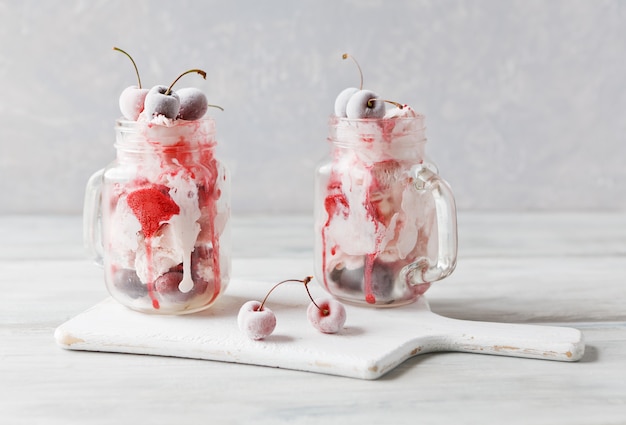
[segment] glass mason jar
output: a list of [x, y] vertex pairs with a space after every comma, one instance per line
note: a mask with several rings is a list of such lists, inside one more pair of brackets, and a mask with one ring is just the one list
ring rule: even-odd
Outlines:
[[437, 169], [425, 155], [425, 137], [424, 116], [382, 119], [352, 119], [331, 117], [329, 140], [331, 144], [330, 157], [319, 165], [316, 171], [315, 212], [315, 275], [326, 290], [335, 297], [348, 303], [380, 307], [403, 305], [414, 301], [427, 290], [432, 282], [445, 278], [454, 270], [456, 264], [457, 244], [456, 210], [454, 198], [448, 185], [437, 173]]
[[170, 125], [118, 120], [116, 124], [116, 160], [92, 176], [87, 185], [84, 210], [84, 234], [86, 247], [93, 258], [104, 267], [106, 287], [113, 298], [128, 307], [145, 313], [174, 314], [192, 313], [208, 308], [224, 291], [229, 281], [231, 264], [230, 233], [230, 176], [225, 166], [215, 158], [215, 123], [211, 118], [192, 121], [175, 120]]

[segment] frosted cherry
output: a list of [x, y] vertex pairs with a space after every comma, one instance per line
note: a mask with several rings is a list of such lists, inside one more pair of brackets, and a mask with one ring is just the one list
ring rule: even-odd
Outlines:
[[138, 84], [135, 86], [130, 86], [123, 90], [119, 98], [119, 105], [122, 115], [129, 120], [136, 121], [140, 114], [144, 108], [144, 102], [149, 89], [142, 88], [142, 87], [138, 69], [134, 60], [127, 52], [117, 47], [113, 47], [113, 49], [126, 55], [132, 62], [137, 78]]
[[353, 88], [353, 87], [345, 89], [338, 95], [335, 101], [334, 110], [336, 116], [341, 117], [346, 117], [346, 107], [348, 102], [352, 95], [359, 91], [363, 89], [363, 74], [359, 64], [355, 58], [346, 53], [344, 53], [341, 58], [344, 59], [351, 58], [356, 65], [358, 69], [360, 78], [360, 83], [359, 88]]
[[169, 87], [158, 85], [150, 89], [145, 99], [145, 103], [144, 107], [146, 115], [151, 118], [157, 115], [161, 115], [171, 119], [176, 119], [179, 113], [181, 105], [181, 102], [178, 94], [172, 90], [177, 81], [183, 76], [190, 73], [198, 73], [206, 80], [206, 72], [199, 69], [191, 69], [179, 75], [172, 83]]
[[196, 88], [184, 88], [177, 90], [180, 101], [180, 109], [177, 117], [184, 120], [196, 120], [203, 117], [208, 108], [207, 98], [203, 92]]
[[334, 299], [326, 298], [317, 298], [307, 307], [307, 317], [309, 321], [315, 328], [321, 332], [330, 334], [339, 332], [343, 327], [346, 320], [346, 311], [344, 305]]
[[264, 307], [259, 301], [248, 301], [242, 305], [239, 311], [237, 319], [239, 329], [247, 335], [250, 339], [259, 340], [268, 336], [274, 331], [276, 324], [276, 317], [270, 308]]
[[151, 118], [158, 115], [164, 115], [166, 118], [175, 119], [179, 113], [180, 105], [180, 100], [177, 93], [170, 91], [168, 93], [168, 87], [162, 85], [158, 85], [151, 88], [146, 96], [145, 101], [144, 108], [146, 115]]
[[295, 280], [291, 279], [282, 281], [274, 285], [268, 292], [262, 302], [254, 301], [249, 301], [243, 304], [239, 311], [237, 320], [239, 329], [243, 332], [250, 338], [256, 340], [262, 339], [268, 336], [273, 332], [276, 325], [276, 318], [274, 314], [269, 308], [264, 306], [270, 294], [280, 285], [287, 282], [300, 282], [306, 285], [313, 277], [308, 277], [303, 280]]
[[381, 100], [375, 93], [369, 90], [360, 90], [351, 96], [346, 106], [346, 117], [352, 119], [375, 118], [383, 118], [386, 112], [385, 101]]
[[336, 116], [344, 118], [346, 117], [346, 110], [347, 104], [351, 96], [360, 90], [357, 88], [351, 87], [343, 90], [336, 98], [334, 106], [334, 111]]
[[146, 285], [143, 284], [134, 269], [120, 269], [114, 272], [113, 283], [115, 287], [130, 297], [134, 299], [147, 295], [148, 291]]

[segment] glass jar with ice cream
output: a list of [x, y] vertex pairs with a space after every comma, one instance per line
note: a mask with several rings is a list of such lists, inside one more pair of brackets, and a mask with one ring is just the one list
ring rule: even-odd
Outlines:
[[116, 121], [116, 159], [91, 177], [87, 185], [84, 213], [84, 232], [86, 245], [92, 257], [104, 266], [104, 278], [107, 289], [113, 298], [130, 308], [147, 313], [170, 314], [186, 314], [206, 309], [216, 301], [225, 290], [230, 277], [230, 178], [227, 169], [216, 157], [215, 121], [206, 115], [208, 103], [203, 93], [195, 88], [175, 91], [171, 87], [157, 86], [148, 91], [138, 86], [126, 100], [123, 93], [119, 103], [125, 117]]
[[[335, 113], [330, 119], [329, 127], [330, 157], [318, 166], [316, 173], [315, 212], [315, 270], [317, 279], [327, 291], [337, 298], [350, 303], [380, 307], [403, 305], [414, 301], [428, 289], [432, 283], [448, 276], [455, 269], [457, 249], [456, 211], [454, 198], [449, 186], [439, 175], [436, 167], [425, 154], [426, 142], [424, 116], [415, 112], [410, 106], [384, 100], [369, 90], [351, 88], [343, 91], [336, 99]], [[387, 111], [386, 103], [393, 103], [393, 107]]]

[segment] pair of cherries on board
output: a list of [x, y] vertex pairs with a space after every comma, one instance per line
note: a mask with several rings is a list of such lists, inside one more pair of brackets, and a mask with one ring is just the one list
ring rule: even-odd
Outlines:
[[256, 301], [249, 301], [243, 304], [239, 311], [237, 319], [239, 329], [251, 339], [256, 340], [263, 339], [271, 335], [276, 326], [276, 317], [273, 311], [265, 306], [267, 299], [274, 289], [283, 284], [289, 282], [298, 282], [303, 284], [311, 301], [307, 309], [307, 318], [310, 324], [322, 333], [333, 334], [338, 332], [343, 328], [346, 318], [346, 311], [344, 306], [340, 302], [330, 298], [321, 297], [313, 300], [307, 284], [314, 278], [312, 276], [308, 276], [301, 280], [290, 279], [282, 281], [274, 285], [268, 292], [262, 302]]
[[198, 73], [206, 80], [206, 72], [200, 69], [191, 69], [179, 75], [169, 86], [157, 85], [149, 89], [143, 88], [136, 63], [128, 53], [120, 48], [114, 47], [113, 49], [122, 53], [130, 59], [134, 67], [138, 83], [123, 90], [119, 99], [119, 106], [124, 118], [135, 122], [143, 112], [149, 120], [156, 116], [161, 115], [171, 120], [179, 119], [191, 121], [202, 118], [205, 114], [209, 105], [205, 94], [197, 88], [184, 88], [174, 91], [173, 87], [180, 78], [187, 74]]

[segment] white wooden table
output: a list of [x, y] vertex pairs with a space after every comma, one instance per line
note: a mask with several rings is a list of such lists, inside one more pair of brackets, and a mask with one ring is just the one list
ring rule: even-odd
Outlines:
[[[134, 423], [291, 424], [367, 424], [371, 423], [470, 424], [626, 424], [626, 213], [586, 214], [459, 214], [459, 260], [455, 274], [436, 285], [426, 294], [433, 311], [447, 317], [472, 320], [568, 326], [583, 330], [587, 349], [581, 361], [572, 363], [461, 353], [435, 353], [414, 357], [378, 380], [370, 381], [287, 370], [200, 360], [62, 350], [52, 337], [55, 327], [107, 297], [100, 269], [85, 260], [82, 249], [80, 217], [0, 216], [0, 423], [92, 424]], [[233, 218], [234, 276], [243, 279], [280, 280], [310, 273], [312, 262], [312, 222], [309, 216], [259, 216]], [[270, 259], [286, 259], [283, 270], [272, 269]]]

